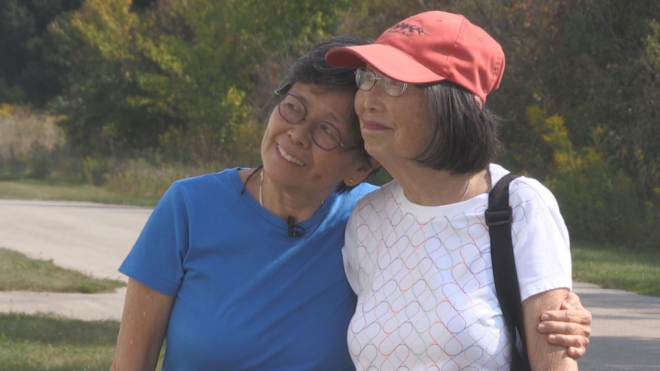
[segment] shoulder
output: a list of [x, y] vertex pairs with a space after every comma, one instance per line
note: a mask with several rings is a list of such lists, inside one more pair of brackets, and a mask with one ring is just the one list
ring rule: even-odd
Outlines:
[[365, 183], [363, 182], [350, 191], [356, 193], [354, 194], [360, 197], [358, 198], [360, 198], [380, 188], [380, 187], [377, 186], [369, 183]]
[[188, 188], [192, 188], [205, 185], [209, 183], [217, 184], [219, 182], [224, 183], [228, 183], [238, 177], [238, 172], [239, 168], [232, 168], [230, 169], [225, 169], [219, 172], [211, 173], [204, 174], [180, 179], [173, 182], [173, 185], [177, 185], [179, 187]]
[[381, 210], [388, 201], [389, 200], [396, 200], [397, 191], [399, 187], [397, 182], [394, 180], [382, 186], [373, 189], [362, 197], [357, 203], [353, 211], [356, 218], [358, 213], [361, 217], [365, 217], [365, 215], [371, 215], [374, 210]]
[[376, 186], [368, 183], [361, 183], [353, 188], [349, 191], [344, 193], [340, 193], [336, 194], [336, 198], [339, 202], [352, 204], [353, 206], [361, 199], [375, 190], [380, 188]]
[[347, 219], [354, 210], [357, 204], [366, 196], [379, 189], [379, 187], [366, 183], [361, 183], [347, 192], [343, 193], [333, 193], [326, 201], [326, 203], [331, 202], [332, 211], [330, 215], [333, 217], [343, 219]]
[[240, 187], [240, 179], [238, 175], [238, 169], [227, 169], [216, 173], [212, 173], [180, 179], [173, 182], [163, 195], [155, 209], [166, 207], [166, 205], [173, 205], [177, 208], [187, 209], [192, 205], [200, 205], [207, 204], [222, 194], [222, 199], [228, 200], [228, 195], [240, 193], [240, 189], [232, 192], [231, 190]]
[[536, 179], [525, 177], [519, 177], [514, 180], [510, 186], [511, 203], [514, 205], [520, 205], [527, 209], [529, 208], [558, 211], [559, 207], [558, 202], [550, 190]]
[[233, 168], [229, 169], [226, 169], [219, 172], [206, 174], [180, 179], [173, 182], [171, 188], [177, 189], [180, 193], [185, 194], [194, 195], [201, 191], [223, 191], [223, 188], [236, 188], [236, 184], [240, 184], [240, 177], [238, 173], [239, 168]]
[[[551, 209], [558, 209], [557, 201], [551, 191], [544, 185], [536, 179], [524, 176], [519, 176], [511, 182], [509, 187], [510, 201], [513, 207], [517, 206], [530, 207], [539, 207]], [[498, 164], [491, 164], [489, 169], [493, 186], [504, 176], [510, 172]]]

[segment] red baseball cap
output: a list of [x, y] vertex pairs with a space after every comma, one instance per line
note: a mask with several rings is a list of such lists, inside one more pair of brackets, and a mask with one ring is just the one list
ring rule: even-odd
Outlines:
[[373, 44], [367, 45], [333, 48], [326, 55], [326, 60], [330, 65], [340, 67], [361, 67], [369, 63], [376, 69], [390, 78], [408, 83], [423, 84], [447, 80], [459, 85], [478, 96], [485, 102], [487, 94], [498, 88], [504, 71], [505, 59], [501, 46], [487, 33], [481, 28], [469, 22], [464, 16], [440, 11], [430, 11], [415, 15], [400, 22], [386, 30]]

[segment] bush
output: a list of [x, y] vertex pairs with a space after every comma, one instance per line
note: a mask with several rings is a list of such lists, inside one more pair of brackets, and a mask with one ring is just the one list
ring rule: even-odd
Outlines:
[[28, 177], [40, 179], [45, 179], [50, 176], [61, 149], [65, 143], [63, 131], [57, 126], [57, 118], [46, 114], [38, 114], [25, 107], [20, 107], [4, 104], [0, 105], [0, 162], [5, 172], [11, 177], [19, 178]]
[[538, 107], [531, 107], [526, 111], [529, 122], [543, 139], [553, 149], [554, 161], [549, 167], [550, 174], [546, 183], [556, 196], [572, 237], [607, 244], [616, 244], [632, 247], [649, 247], [657, 244], [660, 236], [652, 202], [641, 202], [635, 182], [616, 166], [616, 159], [608, 149], [608, 138], [610, 134], [599, 128], [593, 129], [591, 133], [592, 147], [584, 147], [577, 151], [574, 150], [562, 118], [558, 116], [546, 117], [546, 112]]
[[143, 158], [136, 160], [131, 160], [117, 167], [112, 175], [108, 176], [105, 188], [118, 193], [128, 196], [155, 197], [161, 197], [171, 184], [176, 180], [194, 176], [223, 170], [225, 166], [219, 163], [206, 163], [202, 165], [193, 166], [182, 164], [170, 164], [150, 162]]

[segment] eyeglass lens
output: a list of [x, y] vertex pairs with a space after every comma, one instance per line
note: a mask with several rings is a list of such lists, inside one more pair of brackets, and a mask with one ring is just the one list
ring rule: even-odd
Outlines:
[[377, 81], [380, 80], [382, 90], [388, 95], [394, 97], [401, 96], [405, 91], [407, 87], [407, 84], [390, 78], [386, 76], [377, 77], [375, 73], [372, 71], [362, 67], [356, 70], [356, 82], [359, 89], [365, 91], [371, 90]]
[[331, 150], [341, 145], [341, 135], [338, 129], [330, 123], [325, 121], [321, 121], [313, 122], [306, 117], [307, 113], [306, 108], [302, 101], [298, 98], [290, 94], [286, 94], [278, 106], [278, 110], [280, 114], [285, 120], [291, 124], [297, 124], [304, 120], [312, 122], [312, 140], [316, 145], [325, 150]]

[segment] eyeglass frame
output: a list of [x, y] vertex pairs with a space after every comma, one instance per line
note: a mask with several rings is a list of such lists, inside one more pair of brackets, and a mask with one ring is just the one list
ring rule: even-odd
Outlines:
[[[306, 120], [310, 122], [312, 126], [311, 129], [311, 136], [313, 143], [323, 150], [327, 151], [331, 151], [341, 146], [346, 151], [352, 151], [360, 148], [360, 146], [350, 146], [342, 142], [342, 136], [340, 130], [336, 126], [326, 120], [314, 121], [307, 116], [307, 108], [302, 99], [290, 93], [282, 93], [276, 89], [275, 94], [281, 97], [277, 105], [278, 114], [289, 124], [296, 125]], [[337, 139], [337, 145], [329, 149], [322, 146], [316, 141], [314, 134], [319, 123], [324, 123], [333, 127], [339, 137]], [[296, 122], [292, 122], [283, 115], [281, 111], [281, 106], [287, 95], [290, 96], [297, 100], [302, 105], [304, 112], [301, 119]]]
[[[359, 90], [366, 91], [371, 91], [379, 80], [381, 80], [381, 88], [384, 93], [391, 97], [399, 97], [405, 93], [409, 84], [389, 77], [381, 74], [381, 77], [377, 77], [375, 71], [372, 70], [365, 67], [359, 67], [354, 71], [357, 86]], [[387, 92], [385, 87], [382, 81], [394, 81], [403, 84], [403, 88], [400, 94], [396, 95], [393, 95]], [[372, 85], [367, 89], [363, 89], [359, 81], [359, 72], [364, 71], [363, 77], [367, 72], [371, 72], [374, 76], [374, 80]], [[422, 87], [422, 85], [417, 84], [413, 84], [413, 86], [418, 87]]]

